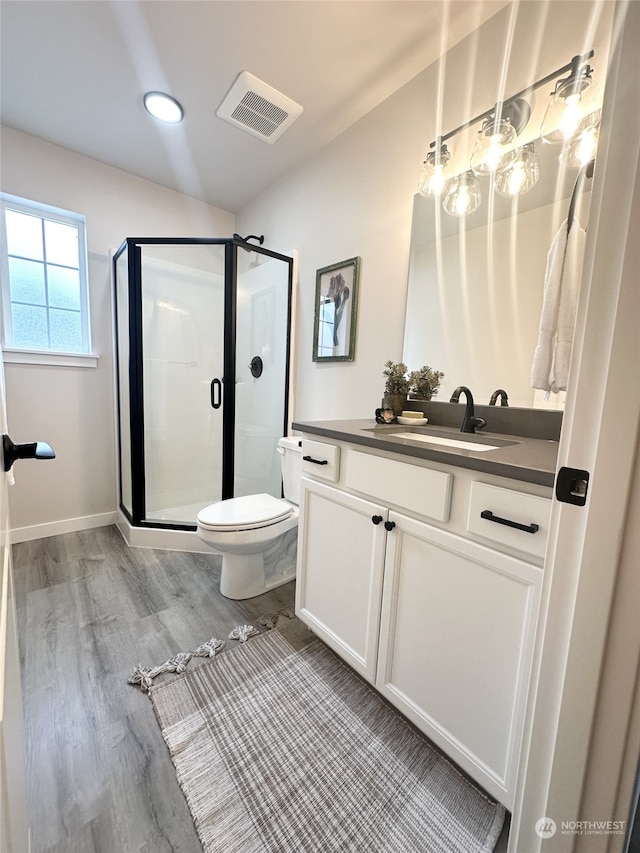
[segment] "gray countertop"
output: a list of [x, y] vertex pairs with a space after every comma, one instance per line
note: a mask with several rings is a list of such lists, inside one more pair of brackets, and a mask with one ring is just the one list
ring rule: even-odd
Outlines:
[[[424, 427], [404, 427], [397, 424], [377, 425], [374, 419], [329, 421], [293, 422], [292, 429], [307, 434], [342, 441], [408, 456], [475, 470], [517, 480], [551, 487], [554, 483], [558, 446], [558, 441], [482, 431], [475, 435], [461, 434], [459, 429], [431, 423]], [[444, 446], [408, 438], [392, 438], [395, 432], [428, 434], [430, 430], [454, 440], [467, 439], [473, 441], [477, 438], [482, 443], [494, 441], [498, 444], [510, 442], [493, 450], [479, 451]]]

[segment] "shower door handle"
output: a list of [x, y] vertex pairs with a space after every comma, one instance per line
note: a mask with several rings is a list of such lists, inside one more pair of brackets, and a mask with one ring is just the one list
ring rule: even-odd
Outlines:
[[211, 382], [210, 388], [211, 400], [211, 404], [212, 408], [216, 409], [220, 408], [222, 400], [222, 384], [219, 378], [214, 378]]

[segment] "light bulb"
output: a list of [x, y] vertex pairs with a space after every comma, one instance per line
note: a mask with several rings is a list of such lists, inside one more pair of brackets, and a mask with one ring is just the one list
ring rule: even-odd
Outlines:
[[436, 198], [443, 194], [446, 188], [448, 181], [448, 175], [446, 174], [447, 164], [450, 158], [446, 145], [442, 145], [438, 151], [434, 151], [429, 153], [423, 167], [418, 186], [418, 191], [421, 195], [432, 198]]
[[532, 142], [516, 150], [514, 161], [498, 172], [495, 179], [495, 190], [500, 195], [508, 197], [525, 194], [536, 184], [539, 178], [539, 169], [537, 157]]
[[580, 169], [589, 163], [595, 156], [597, 150], [598, 138], [598, 126], [596, 125], [580, 132], [573, 138], [567, 141], [562, 151], [560, 161], [568, 169]]
[[558, 82], [547, 105], [541, 126], [540, 134], [544, 142], [555, 144], [563, 144], [576, 133], [581, 122], [586, 116], [599, 108], [599, 100], [598, 89], [593, 80], [591, 66], [579, 63], [580, 57], [574, 57], [574, 66], [571, 71], [570, 76]]
[[446, 213], [456, 216], [462, 216], [467, 215], [473, 212], [479, 207], [481, 200], [479, 182], [471, 170], [450, 181], [445, 195], [443, 201], [443, 207]]
[[491, 118], [485, 122], [474, 147], [471, 158], [470, 165], [473, 172], [479, 175], [490, 174], [503, 167], [514, 158], [513, 147], [517, 139], [517, 134], [515, 129], [508, 120], [502, 120], [497, 123]]

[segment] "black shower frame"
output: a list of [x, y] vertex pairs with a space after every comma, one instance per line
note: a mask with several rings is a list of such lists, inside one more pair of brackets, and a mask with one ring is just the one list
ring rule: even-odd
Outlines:
[[[114, 288], [115, 362], [117, 416], [118, 480], [119, 508], [131, 525], [140, 528], [196, 531], [196, 524], [146, 520], [144, 437], [143, 358], [141, 245], [223, 245], [225, 250], [223, 371], [222, 444], [222, 499], [233, 497], [235, 452], [235, 381], [236, 375], [237, 255], [239, 248], [288, 263], [287, 331], [284, 402], [283, 436], [287, 433], [289, 418], [290, 351], [291, 341], [293, 278], [293, 258], [251, 243], [235, 234], [230, 238], [146, 237], [125, 239], [111, 259]], [[124, 506], [122, 492], [122, 452], [120, 358], [118, 334], [119, 305], [117, 287], [117, 262], [124, 251], [127, 251], [128, 292], [129, 390], [129, 425], [131, 452], [131, 512]]]

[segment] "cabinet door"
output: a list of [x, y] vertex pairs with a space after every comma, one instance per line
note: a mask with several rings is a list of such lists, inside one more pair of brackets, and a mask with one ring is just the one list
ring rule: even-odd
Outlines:
[[[301, 488], [296, 595], [296, 614], [322, 639], [371, 683], [375, 679], [382, 587], [382, 578], [386, 532], [383, 523], [388, 511], [376, 504], [302, 477]], [[377, 525], [372, 520], [373, 515], [381, 519]]]
[[541, 575], [539, 569], [468, 540], [390, 512], [389, 519], [396, 525], [387, 540], [377, 688], [400, 710], [492, 795], [511, 809], [520, 746]]

